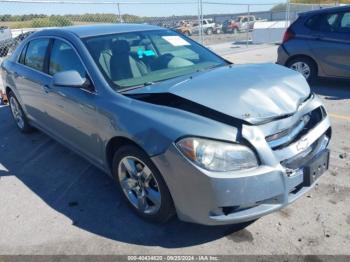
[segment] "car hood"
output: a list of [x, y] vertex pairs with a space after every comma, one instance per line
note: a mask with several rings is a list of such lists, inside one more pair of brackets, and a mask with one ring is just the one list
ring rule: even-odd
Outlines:
[[[303, 77], [298, 73], [278, 65], [272, 64], [257, 64], [253, 65], [239, 65], [225, 66], [202, 72], [195, 73], [189, 77], [188, 76], [174, 79], [132, 90], [127, 92], [128, 95], [133, 94], [171, 94], [191, 102], [191, 107], [196, 105], [214, 110], [228, 116], [254, 124], [262, 123], [287, 116], [296, 112], [298, 108], [310, 95], [310, 90], [309, 86]], [[156, 96], [161, 100], [165, 96]]]

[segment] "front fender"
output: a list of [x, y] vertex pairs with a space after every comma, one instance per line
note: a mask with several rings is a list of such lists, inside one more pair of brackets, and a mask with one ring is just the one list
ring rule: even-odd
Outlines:
[[112, 129], [110, 133], [111, 137], [117, 135], [127, 137], [139, 145], [146, 151], [149, 156], [154, 156], [164, 153], [170, 146], [170, 145], [181, 137], [187, 136], [208, 137], [212, 139], [224, 140], [233, 142], [237, 140], [237, 128], [188, 112], [174, 108], [171, 108], [166, 106], [156, 105], [130, 98], [125, 97], [123, 102], [114, 105], [112, 111], [115, 112], [110, 120]]

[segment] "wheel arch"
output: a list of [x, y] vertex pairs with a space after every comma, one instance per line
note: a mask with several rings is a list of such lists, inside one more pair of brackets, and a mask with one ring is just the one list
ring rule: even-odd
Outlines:
[[287, 65], [293, 60], [299, 58], [305, 58], [310, 60], [314, 63], [316, 70], [316, 74], [319, 75], [319, 72], [320, 68], [318, 64], [314, 58], [312, 56], [303, 54], [295, 54], [297, 55], [293, 55], [288, 58], [285, 63], [285, 66], [289, 66]]
[[10, 93], [12, 93], [13, 94], [20, 105], [25, 113], [27, 114], [26, 107], [24, 105], [22, 100], [21, 99], [21, 98], [17, 92], [18, 91], [14, 88], [8, 85], [5, 88], [5, 93], [9, 101]]
[[105, 155], [109, 170], [111, 173], [112, 175], [113, 171], [112, 168], [113, 162], [113, 158], [116, 151], [123, 146], [131, 145], [135, 146], [146, 153], [148, 155], [146, 151], [138, 144], [134, 141], [129, 138], [122, 136], [115, 136], [117, 137], [113, 137], [108, 141], [105, 152]]
[[[123, 146], [133, 145], [141, 150], [147, 155], [149, 156], [149, 155], [146, 150], [145, 150], [138, 144], [134, 141], [129, 138], [121, 136], [118, 136], [111, 138], [107, 144], [106, 149], [106, 158], [109, 170], [112, 177], [114, 180], [113, 173], [113, 161], [114, 155], [117, 150]], [[172, 194], [168, 185], [168, 183], [166, 179], [162, 174], [157, 166], [154, 162], [150, 156], [150, 160], [157, 169], [164, 181], [164, 182], [170, 193], [171, 200], [174, 202]]]
[[14, 91], [8, 86], [5, 87], [5, 92], [8, 97], [9, 95], [9, 93]]

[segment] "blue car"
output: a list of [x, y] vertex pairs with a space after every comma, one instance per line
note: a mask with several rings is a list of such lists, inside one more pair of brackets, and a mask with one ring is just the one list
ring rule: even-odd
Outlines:
[[19, 130], [25, 133], [39, 129], [85, 158], [112, 177], [132, 210], [145, 219], [158, 222], [167, 221], [176, 214], [181, 220], [208, 225], [232, 224], [253, 221], [260, 217], [282, 208], [294, 201], [311, 188], [328, 167], [329, 155], [328, 145], [331, 137], [331, 127], [326, 111], [320, 100], [313, 94], [304, 78], [294, 71], [275, 64], [245, 65], [234, 65], [183, 35], [156, 26], [120, 24], [70, 27], [46, 30], [34, 33], [24, 40], [15, 51], [2, 65], [2, 75], [13, 118]]
[[286, 66], [300, 73], [311, 83], [319, 77], [332, 78], [337, 78], [350, 79], [350, 6], [343, 6], [341, 7], [329, 8], [307, 12], [300, 14], [298, 18], [287, 30], [284, 36], [283, 42], [278, 51], [278, 64]]

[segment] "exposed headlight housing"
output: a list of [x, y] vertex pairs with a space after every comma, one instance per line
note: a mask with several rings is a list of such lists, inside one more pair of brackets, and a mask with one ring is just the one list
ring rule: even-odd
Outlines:
[[179, 140], [176, 144], [179, 150], [190, 160], [197, 165], [205, 169], [212, 171], [224, 172], [225, 171], [234, 171], [252, 168], [258, 166], [258, 161], [253, 151], [244, 145], [235, 144], [200, 138], [189, 137]]

